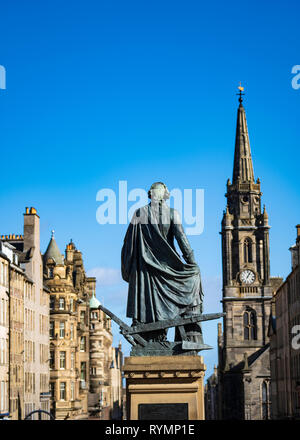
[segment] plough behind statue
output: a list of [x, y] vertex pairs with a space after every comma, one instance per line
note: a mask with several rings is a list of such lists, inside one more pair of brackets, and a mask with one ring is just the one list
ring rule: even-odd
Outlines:
[[[212, 347], [203, 343], [195, 342], [189, 340], [189, 336], [186, 332], [186, 326], [190, 326], [201, 322], [220, 318], [224, 316], [224, 313], [200, 314], [194, 314], [188, 317], [178, 317], [174, 319], [158, 321], [145, 324], [139, 324], [135, 326], [129, 326], [120, 319], [109, 310], [102, 305], [99, 305], [99, 308], [114, 321], [120, 326], [120, 332], [124, 337], [132, 346], [131, 356], [156, 356], [194, 354], [202, 350], [212, 349]], [[149, 340], [149, 335], [154, 334], [162, 330], [166, 330], [173, 327], [177, 329], [176, 334], [180, 335], [180, 340], [172, 342], [165, 339], [161, 340]]]

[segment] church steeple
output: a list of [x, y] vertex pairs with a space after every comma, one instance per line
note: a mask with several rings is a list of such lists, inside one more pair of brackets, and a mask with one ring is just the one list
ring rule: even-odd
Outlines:
[[233, 175], [233, 184], [237, 183], [238, 181], [243, 182], [254, 182], [254, 176], [249, 137], [245, 110], [242, 103], [242, 91], [244, 88], [240, 86], [239, 99], [240, 104], [238, 109], [237, 118], [236, 134], [235, 147], [234, 162]]

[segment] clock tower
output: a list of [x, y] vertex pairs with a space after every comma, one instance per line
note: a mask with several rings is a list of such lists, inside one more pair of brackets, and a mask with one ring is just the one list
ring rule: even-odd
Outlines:
[[261, 204], [261, 184], [259, 178], [255, 180], [245, 111], [243, 104], [243, 88], [239, 87], [239, 104], [237, 115], [236, 135], [232, 181], [227, 180], [227, 205], [223, 215], [221, 232], [222, 240], [223, 288], [222, 304], [225, 315], [223, 319], [223, 334], [219, 323], [218, 341], [219, 345], [219, 385], [220, 397], [219, 402], [220, 418], [253, 419], [269, 418], [269, 381], [270, 377], [269, 360], [269, 343], [267, 334], [272, 294], [272, 281], [270, 277], [269, 244], [269, 224], [266, 210]]

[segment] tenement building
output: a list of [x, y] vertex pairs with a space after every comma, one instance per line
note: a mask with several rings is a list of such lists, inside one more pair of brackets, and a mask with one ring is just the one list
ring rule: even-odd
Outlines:
[[297, 233], [296, 243], [290, 248], [292, 263], [292, 268], [291, 272], [276, 292], [274, 299], [272, 310], [272, 315], [270, 320], [269, 333], [271, 344], [271, 389], [272, 411], [272, 419], [278, 419], [295, 418], [300, 419], [300, 225], [296, 225]]
[[[11, 419], [20, 419], [25, 417], [33, 411], [41, 409], [49, 412], [49, 365], [48, 361], [49, 353], [49, 296], [48, 291], [43, 285], [42, 260], [40, 250], [40, 222], [35, 208], [26, 208], [24, 216], [24, 235], [9, 234], [0, 236], [3, 243], [2, 249], [9, 261], [9, 283], [8, 287], [9, 301], [9, 412]], [[36, 414], [31, 418], [37, 418]], [[41, 418], [47, 418], [46, 414]]]
[[261, 207], [261, 184], [259, 179], [255, 180], [245, 111], [242, 102], [242, 93], [240, 92], [237, 121], [233, 173], [232, 181], [227, 180], [227, 205], [223, 215], [221, 232], [222, 240], [223, 288], [222, 307], [225, 314], [223, 321], [223, 332], [219, 332], [219, 363], [218, 367], [219, 419], [270, 419], [270, 346], [267, 332], [273, 288], [274, 281], [270, 277], [269, 236], [270, 228], [266, 209]]
[[5, 253], [6, 248], [5, 244], [0, 241], [0, 418], [9, 416], [9, 278], [10, 260], [6, 253], [8, 252], [13, 253], [9, 248]]
[[111, 387], [110, 372], [112, 345], [111, 320], [98, 309], [99, 301], [95, 298], [96, 278], [86, 276], [81, 252], [77, 249], [72, 241], [66, 246], [65, 255], [61, 255], [53, 234], [43, 258], [44, 262], [44, 280], [50, 291], [50, 372], [51, 412], [56, 419], [86, 419], [90, 416], [100, 418], [109, 418], [111, 407]]

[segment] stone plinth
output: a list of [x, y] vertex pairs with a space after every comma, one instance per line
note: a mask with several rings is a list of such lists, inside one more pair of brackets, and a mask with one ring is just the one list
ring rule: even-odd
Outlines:
[[132, 356], [125, 358], [123, 369], [126, 380], [127, 418], [129, 420], [204, 420], [204, 387], [203, 382], [206, 368], [203, 362], [203, 356]]

